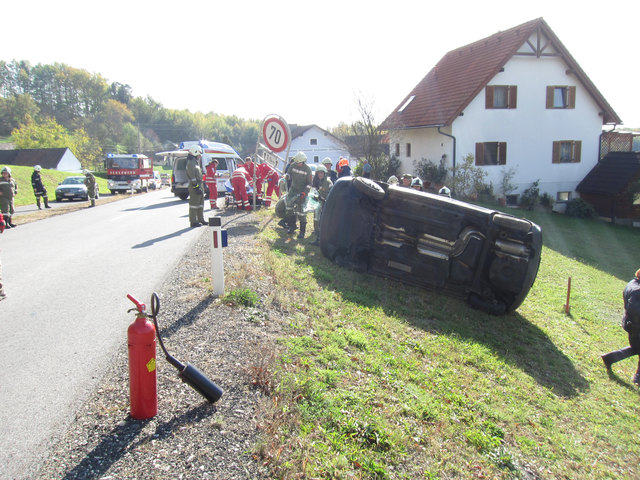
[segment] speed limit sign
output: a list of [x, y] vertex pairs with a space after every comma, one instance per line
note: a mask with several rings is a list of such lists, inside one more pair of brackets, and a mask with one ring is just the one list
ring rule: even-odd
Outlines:
[[262, 131], [263, 139], [267, 147], [272, 151], [276, 153], [281, 152], [287, 148], [289, 141], [289, 129], [287, 124], [281, 117], [273, 115], [266, 118], [263, 123], [263, 127]]

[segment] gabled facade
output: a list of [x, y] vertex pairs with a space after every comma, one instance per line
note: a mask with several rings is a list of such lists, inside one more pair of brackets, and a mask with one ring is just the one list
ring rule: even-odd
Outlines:
[[[304, 152], [307, 157], [307, 164], [320, 164], [325, 157], [331, 157], [334, 167], [341, 156], [349, 159], [349, 151], [345, 143], [325, 130], [315, 125], [311, 125], [301, 126], [293, 124], [290, 127], [292, 137], [289, 152], [289, 158], [291, 158], [299, 151]], [[286, 155], [286, 150], [282, 155]]]
[[603, 125], [620, 125], [621, 120], [543, 19], [539, 18], [447, 53], [386, 119], [381, 126], [390, 132], [390, 153], [401, 159], [402, 171], [412, 172], [416, 161], [427, 159], [437, 164], [442, 160], [447, 167], [460, 164], [468, 154], [473, 154], [475, 165], [487, 172], [486, 180], [493, 184], [495, 194], [500, 194], [500, 185], [506, 169], [513, 168], [516, 173], [511, 182], [518, 188], [512, 194], [518, 195], [540, 178], [540, 191], [561, 199], [575, 195], [576, 186], [597, 163], [600, 137]]
[[71, 172], [79, 172], [82, 168], [81, 163], [69, 148], [45, 148], [43, 149], [30, 149], [0, 150], [0, 164], [5, 165], [32, 166], [39, 165], [43, 168]]

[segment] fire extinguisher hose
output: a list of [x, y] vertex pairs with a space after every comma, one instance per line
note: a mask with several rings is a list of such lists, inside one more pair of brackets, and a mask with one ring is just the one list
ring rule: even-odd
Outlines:
[[168, 353], [166, 348], [161, 337], [158, 323], [157, 319], [157, 315], [160, 309], [160, 302], [158, 294], [154, 292], [151, 298], [151, 314], [150, 316], [153, 320], [156, 330], [156, 334], [160, 345], [165, 355], [166, 360], [172, 365], [180, 371], [182, 371], [185, 369], [185, 365]]
[[208, 400], [209, 402], [213, 403], [220, 399], [223, 394], [223, 390], [213, 382], [202, 372], [194, 366], [189, 364], [185, 365], [168, 353], [161, 337], [157, 318], [160, 308], [160, 302], [158, 294], [154, 292], [151, 299], [151, 314], [149, 315], [153, 320], [156, 330], [156, 335], [167, 360], [173, 366], [178, 369], [180, 378]]

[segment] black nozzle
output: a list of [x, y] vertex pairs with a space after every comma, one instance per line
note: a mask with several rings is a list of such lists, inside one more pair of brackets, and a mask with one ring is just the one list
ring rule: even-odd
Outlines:
[[209, 379], [198, 369], [194, 365], [187, 364], [183, 370], [178, 373], [183, 382], [188, 384], [206, 398], [209, 402], [214, 403], [220, 399], [224, 391]]

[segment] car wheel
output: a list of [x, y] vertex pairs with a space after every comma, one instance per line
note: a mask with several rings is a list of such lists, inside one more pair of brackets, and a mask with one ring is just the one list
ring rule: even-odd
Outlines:
[[189, 195], [188, 193], [184, 194], [184, 193], [178, 195], [181, 200], [187, 200]]
[[356, 189], [367, 196], [376, 200], [380, 200], [384, 198], [385, 192], [383, 188], [374, 181], [368, 178], [360, 177], [356, 177], [353, 182]]

